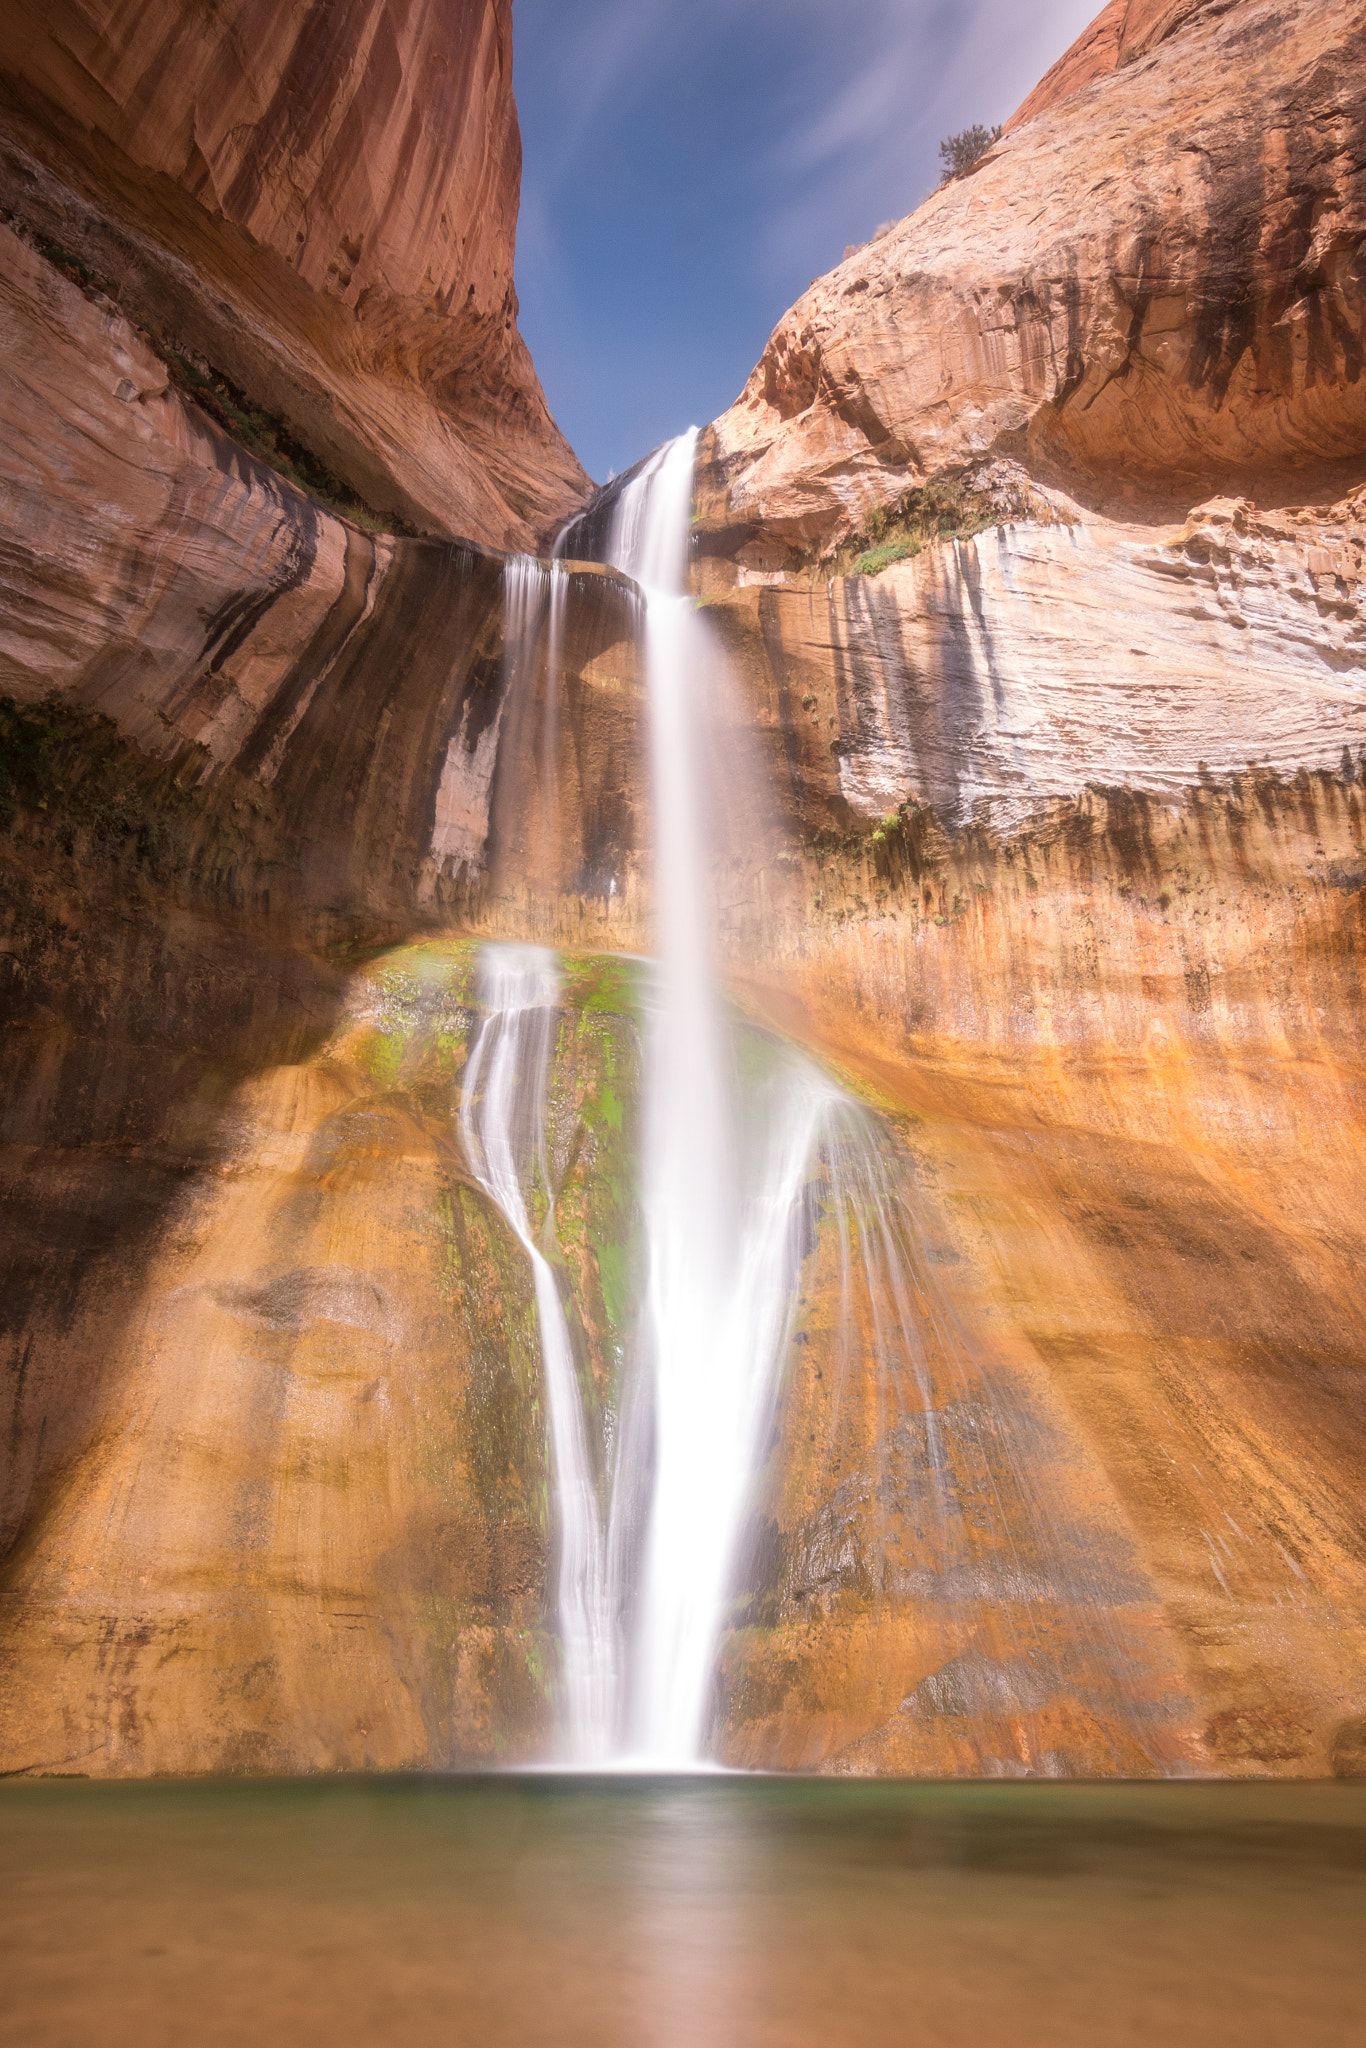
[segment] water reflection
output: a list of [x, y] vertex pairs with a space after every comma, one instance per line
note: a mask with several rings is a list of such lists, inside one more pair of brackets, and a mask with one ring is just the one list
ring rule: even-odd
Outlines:
[[12, 1786], [0, 1794], [0, 1968], [5, 1986], [0, 2042], [17, 2044], [298, 2043], [552, 2043], [570, 2048], [791, 2048], [889, 2042], [949, 2048], [999, 2042], [1082, 2048], [1127, 2041], [1341, 2048], [1365, 2041], [1366, 1786], [955, 1786], [713, 1779], [652, 1783], [544, 1778], [257, 1786]]

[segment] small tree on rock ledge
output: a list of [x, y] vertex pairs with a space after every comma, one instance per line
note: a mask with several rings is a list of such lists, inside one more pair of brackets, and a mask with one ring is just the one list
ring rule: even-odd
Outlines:
[[941, 167], [941, 186], [971, 170], [1002, 136], [1001, 125], [991, 127], [978, 123], [940, 141], [939, 148]]

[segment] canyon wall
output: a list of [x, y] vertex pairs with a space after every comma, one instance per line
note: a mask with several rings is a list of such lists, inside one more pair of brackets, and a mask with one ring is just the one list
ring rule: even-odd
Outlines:
[[[1360, 1037], [1366, 932], [1366, 801], [1356, 772], [1295, 777], [1249, 774], [1161, 799], [1118, 787], [1055, 803], [1023, 829], [947, 828], [922, 807], [884, 828], [813, 841], [787, 885], [809, 908], [770, 921], [764, 952], [736, 964], [757, 1013], [805, 1041], [893, 1120], [915, 1172], [909, 1202], [921, 1239], [914, 1304], [932, 1397], [861, 1386], [834, 1421], [845, 1469], [822, 1459], [840, 1354], [836, 1330], [797, 1356], [786, 1417], [762, 1633], [736, 1638], [729, 1667], [740, 1752], [855, 1768], [1017, 1768], [1144, 1771], [1163, 1753], [1180, 1768], [1233, 1773], [1358, 1771], [1366, 1728], [1366, 1559], [1359, 1514], [1366, 1331], [1356, 1280], [1366, 1244], [1359, 1166], [1366, 1129]], [[925, 1407], [966, 1438], [955, 1472], [984, 1457], [991, 1474], [961, 1484], [984, 1553], [972, 1583], [1000, 1586], [987, 1614], [912, 1583], [913, 1559], [886, 1550], [898, 1500], [909, 1517], [925, 1512], [916, 1415]], [[1096, 1520], [1082, 1553], [1134, 1574], [1123, 1614], [1133, 1690], [1153, 1714], [1106, 1719], [1113, 1692], [1078, 1670], [1098, 1617], [1040, 1537], [1054, 1510], [1073, 1532]], [[1035, 1618], [1058, 1598], [1073, 1611], [1048, 1640], [1073, 1663], [1070, 1686], [1041, 1651], [1021, 1670], [1028, 1616], [1011, 1608], [1023, 1572]], [[1075, 1708], [1050, 1746], [1024, 1706], [1061, 1695]], [[924, 1690], [900, 1683], [918, 1656], [927, 1660]]]
[[704, 516], [716, 552], [754, 567], [782, 568], [827, 547], [936, 473], [996, 456], [1014, 458], [1093, 508], [1184, 513], [1202, 497], [1248, 493], [1271, 505], [1340, 497], [1359, 480], [1366, 398], [1362, 353], [1366, 187], [1358, 86], [1366, 56], [1366, 17], [1358, 0], [1242, 0], [1188, 11], [1178, 33], [1014, 125], [977, 165], [818, 282], [779, 324], [739, 402], [715, 424]]
[[107, 0], [58, 0], [50, 7], [9, 9], [0, 30], [0, 207], [70, 269], [100, 285], [168, 358], [187, 358], [202, 380], [227, 385], [236, 410], [255, 409], [382, 519], [501, 548], [529, 544], [581, 501], [587, 480], [551, 420], [517, 326], [512, 272], [521, 152], [511, 87], [511, 0], [444, 0], [418, 7], [385, 0], [279, 8], [261, 0], [187, 9], [168, 0], [116, 7]]
[[[330, 1027], [233, 1085], [214, 1170], [186, 1174], [133, 1278], [67, 1303], [65, 1357], [103, 1370], [78, 1443], [48, 1478], [27, 1531], [7, 1559], [0, 1752], [10, 1770], [121, 1775], [429, 1768], [526, 1760], [543, 1752], [553, 1730], [554, 1602], [546, 1582], [552, 1518], [535, 1304], [524, 1254], [472, 1179], [456, 1130], [460, 1075], [477, 1016], [473, 947], [433, 940], [353, 963]], [[621, 1339], [621, 1267], [631, 1226], [622, 1103], [635, 1104], [636, 1031], [618, 968], [609, 961], [578, 970], [566, 993], [553, 1146], [558, 1222], [583, 1313], [575, 1332], [584, 1368], [604, 1400]]]
[[1094, 81], [1136, 61], [1188, 25], [1197, 15], [1224, 10], [1229, 0], [1110, 0], [1089, 27], [1050, 69], [1007, 124], [1010, 129], [1052, 108]]
[[[505, 647], [502, 561], [477, 547], [529, 544], [584, 496], [585, 479], [552, 425], [516, 330], [511, 278], [518, 163], [505, 4], [425, 8], [57, 8], [0, 25], [0, 352], [0, 1000], [10, 1076], [0, 1126], [4, 1459], [0, 1490], [0, 1576], [11, 1648], [4, 1767], [93, 1769], [340, 1761], [277, 1735], [292, 1711], [276, 1695], [232, 1734], [206, 1694], [197, 1749], [176, 1707], [161, 1751], [65, 1741], [77, 1688], [100, 1729], [118, 1728], [116, 1658], [51, 1697], [57, 1732], [34, 1718], [60, 1634], [30, 1628], [32, 1578], [94, 1459], [130, 1460], [156, 1484], [154, 1458], [109, 1423], [152, 1329], [177, 1324], [154, 1275], [234, 1174], [243, 1122], [292, 1100], [288, 1078], [334, 1040], [356, 962], [388, 939], [481, 910], [495, 865], [522, 898], [530, 782], [522, 687]], [[560, 841], [589, 926], [624, 906], [636, 834], [631, 720], [621, 709], [634, 684], [634, 595], [615, 579], [583, 572], [564, 649], [562, 748], [533, 767], [556, 788]], [[371, 1548], [399, 1547], [421, 1505], [410, 1483], [375, 1496]], [[259, 1407], [235, 1417], [241, 1471], [270, 1467], [277, 1416]], [[93, 1640], [116, 1620], [131, 1583], [117, 1570], [101, 1582]], [[228, 1632], [184, 1651], [200, 1671], [231, 1655]]]
[[[798, 1331], [722, 1664], [716, 1742], [730, 1762], [842, 1771], [1322, 1773], [1366, 1764], [1366, 1553], [1361, 1536], [1362, 986], [1366, 860], [1362, 139], [1366, 11], [1344, 0], [1111, 5], [974, 168], [820, 282], [780, 324], [740, 402], [708, 434], [699, 478], [697, 583], [724, 667], [719, 751], [758, 749], [775, 811], [728, 834], [718, 877], [736, 995], [762, 1023], [808, 1045], [871, 1107], [900, 1261], [850, 1307], [831, 1187], [815, 1178]], [[0, 1138], [5, 1376], [0, 1770], [311, 1770], [495, 1761], [544, 1749], [553, 1708], [544, 1423], [524, 1265], [461, 1161], [451, 1117], [473, 1023], [470, 935], [529, 936], [577, 951], [645, 951], [650, 935], [637, 594], [591, 563], [527, 572], [516, 612], [490, 548], [531, 546], [586, 496], [517, 341], [509, 280], [517, 163], [504, 5], [179, 10], [83, 5], [0, 29], [0, 350], [1, 995], [11, 1075]], [[554, 1130], [582, 1379], [611, 1406], [636, 1108], [634, 1007], [606, 964], [579, 962], [558, 1025], [566, 1078]]]
[[[1000, 1580], [993, 1616], [921, 1590], [888, 1530], [891, 1498], [914, 1518], [926, 1479], [915, 1416], [871, 1388], [833, 1421], [831, 1341], [797, 1354], [767, 1545], [768, 1586], [730, 1648], [727, 1693], [738, 1754], [855, 1769], [1152, 1769], [1264, 1772], [1358, 1770], [1366, 1753], [1366, 1560], [1358, 1514], [1366, 1329], [1352, 1278], [1362, 1256], [1363, 732], [1363, 155], [1358, 125], [1366, 20], [1360, 5], [1113, 5], [1057, 66], [978, 165], [817, 283], [779, 325], [741, 399], [711, 430], [700, 481], [699, 587], [763, 742], [787, 825], [787, 858], [740, 884], [735, 969], [758, 1012], [812, 1044], [900, 1124], [918, 1175], [920, 1324], [933, 1413], [999, 1443], [1002, 1388], [1017, 1406], [990, 1481], [963, 1479], [983, 1530], [1013, 1531], [1015, 1579], [985, 1534], [975, 1581]], [[1131, 1566], [1131, 1714], [1117, 1733], [1076, 1610], [1048, 1638], [1074, 1661], [1064, 1683], [1010, 1597], [1022, 1574], [1047, 1614], [1060, 1567], [1042, 1563], [1032, 1460], [1054, 1430], [1045, 1501], [1109, 1500], [1087, 1552]], [[1052, 1698], [1055, 1752], [1021, 1703]], [[820, 1447], [834, 1441], [849, 1461], [836, 1484]]]

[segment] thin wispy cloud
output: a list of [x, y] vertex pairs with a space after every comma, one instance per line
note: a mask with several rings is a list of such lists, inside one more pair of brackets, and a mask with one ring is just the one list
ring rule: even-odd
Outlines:
[[[813, 24], [813, 116], [796, 119], [768, 165], [771, 202], [762, 246], [770, 269], [776, 276], [800, 261], [803, 251], [819, 247], [829, 263], [848, 242], [861, 240], [882, 222], [911, 210], [936, 181], [940, 138], [975, 121], [1001, 121], [1024, 98], [1050, 60], [1078, 34], [1095, 12], [1094, 0], [1062, 0], [1033, 10], [997, 0], [955, 0], [951, 6], [922, 0], [868, 0], [861, 17], [855, 55], [831, 27], [828, 8], [820, 25]], [[1046, 16], [1052, 30], [1041, 61], [1040, 18]]]
[[711, 415], [733, 397], [772, 324], [805, 285], [884, 221], [912, 210], [936, 182], [938, 139], [972, 122], [1003, 120], [1098, 9], [1101, 0], [688, 0], [514, 0], [527, 205], [519, 270], [525, 325], [554, 406], [594, 473], [623, 466], [664, 434]]
[[584, 5], [566, 4], [564, 0], [519, 0], [518, 34], [538, 36], [554, 48], [566, 88], [559, 132], [552, 145], [551, 169], [564, 179], [571, 176], [588, 137], [624, 90], [638, 92], [656, 74], [671, 37], [676, 34], [677, 10], [673, 0], [586, 0]]

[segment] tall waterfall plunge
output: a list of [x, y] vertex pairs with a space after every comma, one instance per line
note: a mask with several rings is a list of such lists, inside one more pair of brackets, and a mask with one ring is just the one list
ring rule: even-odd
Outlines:
[[[640, 1300], [621, 1398], [603, 1486], [595, 1484], [594, 1425], [587, 1414], [556, 1268], [553, 1174], [545, 1138], [559, 980], [553, 955], [521, 946], [486, 945], [479, 978], [483, 1021], [466, 1073], [460, 1119], [469, 1164], [527, 1252], [535, 1288], [555, 1508], [563, 1761], [574, 1764], [694, 1769], [705, 1760], [716, 1669], [746, 1516], [780, 1388], [819, 1175], [842, 1206], [862, 1113], [809, 1059], [741, 1027], [722, 999], [718, 969], [706, 674], [712, 655], [686, 588], [696, 434], [663, 448], [619, 494], [604, 556], [640, 586], [649, 713], [656, 954], [644, 977], [644, 1074], [639, 1197], [645, 1247]], [[509, 566], [508, 627], [517, 636], [519, 672], [531, 673], [549, 573], [521, 560]], [[550, 605], [547, 659], [557, 660], [564, 627]]]
[[716, 977], [713, 869], [703, 777], [703, 627], [686, 593], [696, 438], [694, 432], [665, 447], [621, 493], [608, 548], [610, 563], [635, 580], [643, 592], [650, 733], [657, 979], [647, 1024], [642, 1194], [647, 1260], [642, 1364], [647, 1376], [625, 1442], [648, 1467], [630, 1718], [630, 1745], [646, 1761], [693, 1763], [700, 1754], [737, 1541], [789, 1331], [797, 1273], [801, 1205], [828, 1087], [814, 1070], [793, 1058], [745, 1120], [737, 1096], [734, 1051]]

